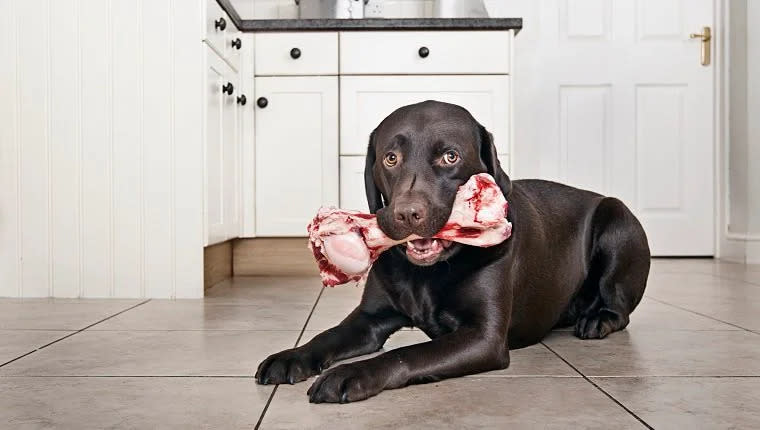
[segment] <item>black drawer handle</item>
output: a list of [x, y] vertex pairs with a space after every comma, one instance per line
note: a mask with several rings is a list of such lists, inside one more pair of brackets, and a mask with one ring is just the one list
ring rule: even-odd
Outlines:
[[223, 31], [225, 30], [227, 25], [226, 20], [222, 17], [221, 17], [213, 23], [215, 23], [215, 28], [221, 31]]
[[245, 95], [244, 94], [237, 97], [237, 103], [243, 106], [246, 105], [247, 101], [247, 99]]
[[428, 48], [424, 46], [419, 48], [418, 53], [421, 58], [425, 58], [429, 56], [430, 52]]
[[258, 98], [256, 103], [259, 108], [265, 108], [268, 106], [268, 102], [267, 98], [263, 97], [259, 97], [261, 98]]
[[223, 85], [222, 90], [223, 93], [227, 93], [228, 95], [232, 95], [234, 90], [234, 87], [232, 83], [228, 82], [227, 84]]
[[242, 45], [242, 42], [240, 38], [237, 38], [231, 41], [232, 48], [233, 47], [237, 49], [240, 50]]
[[301, 54], [301, 50], [298, 48], [292, 48], [290, 52], [290, 54], [291, 58], [296, 59], [300, 58]]

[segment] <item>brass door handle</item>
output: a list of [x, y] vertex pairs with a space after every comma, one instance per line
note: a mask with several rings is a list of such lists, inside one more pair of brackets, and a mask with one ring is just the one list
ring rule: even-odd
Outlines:
[[704, 66], [709, 66], [711, 59], [711, 50], [710, 48], [712, 36], [711, 33], [711, 28], [708, 26], [704, 26], [702, 34], [693, 33], [688, 36], [692, 39], [701, 39], [701, 64]]

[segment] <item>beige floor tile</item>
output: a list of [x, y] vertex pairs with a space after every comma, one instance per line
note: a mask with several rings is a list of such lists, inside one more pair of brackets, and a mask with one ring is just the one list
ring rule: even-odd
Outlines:
[[726, 279], [749, 282], [760, 285], [760, 265], [756, 264], [752, 265], [748, 265], [712, 259], [652, 259], [652, 273], [701, 273], [714, 275]]
[[4, 429], [106, 429], [145, 429], [152, 428], [201, 429], [241, 429], [254, 427], [273, 388], [256, 385], [252, 379], [236, 378], [67, 378], [45, 377], [40, 378], [10, 377], [0, 379], [0, 421]]
[[0, 364], [4, 363], [34, 350], [71, 333], [67, 331], [20, 330], [0, 330]]
[[[681, 309], [648, 297], [644, 297], [641, 302], [630, 316], [630, 322], [626, 329], [628, 331], [652, 330], [659, 331], [664, 329], [671, 330], [706, 330], [710, 331], [733, 330], [742, 330], [742, 329], [693, 312], [688, 310]], [[575, 329], [571, 326], [554, 330], [557, 331], [567, 331], [571, 332]]]
[[652, 331], [624, 331], [614, 333], [601, 340], [581, 340], [566, 332], [554, 332], [543, 342], [588, 376], [737, 376], [760, 375], [760, 335], [743, 331], [682, 331], [674, 330]]
[[1, 368], [0, 375], [49, 376], [242, 376], [253, 375], [259, 363], [272, 351], [294, 346], [299, 331], [138, 331], [134, 332], [118, 331], [84, 331]]
[[209, 303], [203, 300], [152, 300], [152, 301], [92, 327], [92, 330], [302, 330], [314, 303], [300, 303], [296, 301], [292, 303], [263, 303], [259, 305], [222, 305]]
[[348, 284], [331, 288], [325, 288], [317, 304], [306, 328], [308, 330], [324, 330], [333, 327], [339, 323], [354, 309], [359, 305], [363, 291], [363, 287], [352, 284]]
[[672, 429], [755, 429], [760, 428], [760, 380], [756, 378], [703, 378], [680, 377], [672, 378], [594, 378], [595, 382], [654, 428]]
[[739, 328], [682, 309], [645, 297], [639, 305], [630, 316], [631, 320], [626, 330], [661, 330], [665, 329], [670, 330], [740, 330]]
[[505, 378], [473, 377], [451, 379], [429, 384], [409, 386], [401, 389], [384, 391], [377, 396], [357, 403], [342, 404], [309, 404], [306, 394], [309, 384], [283, 385], [279, 387], [262, 422], [262, 429], [291, 429], [372, 428], [385, 429], [540, 428], [562, 429], [577, 428], [602, 429], [643, 428], [638, 421], [582, 378]]
[[99, 321], [131, 307], [142, 301], [136, 300], [4, 300], [0, 301], [0, 330], [13, 329], [66, 330], [79, 330]]
[[236, 277], [230, 280], [222, 282], [207, 290], [204, 301], [210, 304], [251, 305], [265, 305], [314, 304], [322, 288], [321, 282], [318, 277]]
[[696, 312], [751, 330], [760, 330], [760, 287], [741, 281], [735, 281], [698, 273], [666, 273], [651, 276], [646, 294], [650, 297], [676, 306]]

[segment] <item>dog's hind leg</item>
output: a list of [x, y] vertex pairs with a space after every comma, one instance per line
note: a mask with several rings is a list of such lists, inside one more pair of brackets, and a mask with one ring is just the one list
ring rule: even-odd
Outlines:
[[582, 339], [600, 339], [615, 331], [621, 330], [628, 325], [630, 314], [642, 299], [650, 267], [650, 253], [645, 233], [639, 222], [626, 206], [617, 199], [608, 197], [601, 200], [592, 217], [592, 240], [590, 276], [595, 277], [587, 280], [598, 285], [597, 290], [591, 289], [593, 295], [585, 300], [584, 309], [579, 310], [574, 332], [576, 336]]

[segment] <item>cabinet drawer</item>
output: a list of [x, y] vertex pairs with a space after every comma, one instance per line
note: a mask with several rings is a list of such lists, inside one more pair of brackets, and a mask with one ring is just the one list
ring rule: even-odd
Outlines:
[[338, 33], [262, 33], [255, 35], [255, 75], [338, 75]]
[[511, 31], [426, 32], [348, 32], [340, 34], [340, 74], [508, 74], [510, 69]]
[[493, 134], [498, 153], [509, 153], [511, 121], [510, 108], [510, 77], [506, 75], [491, 75], [487, 76], [398, 76], [391, 79], [383, 76], [341, 76], [340, 142], [340, 155], [365, 155], [369, 136], [382, 120], [399, 107], [428, 100], [434, 100], [456, 104], [465, 108], [484, 126]]

